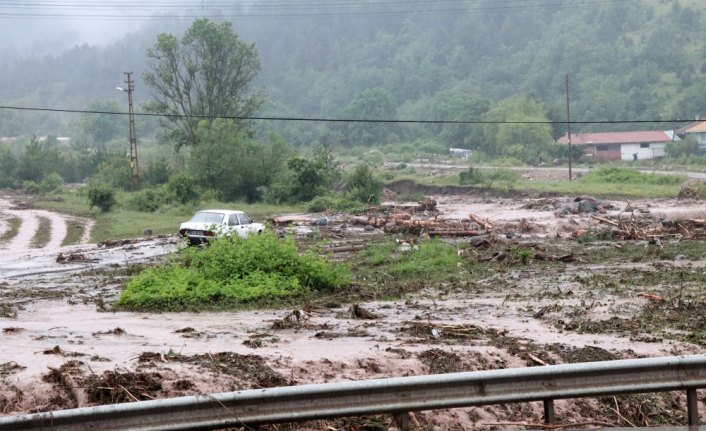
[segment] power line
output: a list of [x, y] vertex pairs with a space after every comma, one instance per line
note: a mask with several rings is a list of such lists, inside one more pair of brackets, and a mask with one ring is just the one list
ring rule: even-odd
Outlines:
[[[287, 18], [343, 16], [354, 17], [409, 14], [464, 13], [487, 11], [506, 11], [526, 9], [577, 7], [588, 7], [632, 2], [636, 0], [549, 0], [542, 3], [521, 1], [516, 3], [499, 4], [495, 2], [480, 3], [476, 5], [457, 6], [458, 1], [438, 2], [416, 2], [364, 3], [363, 6], [372, 6], [367, 10], [358, 10], [359, 4], [344, 3], [314, 4], [279, 4], [251, 6], [253, 10], [261, 12], [245, 12], [239, 18]], [[137, 4], [131, 6], [122, 3], [110, 6], [102, 5], [94, 7], [96, 11], [114, 11], [114, 13], [99, 12], [95, 13], [63, 13], [59, 11], [39, 12], [2, 12], [0, 4], [0, 19], [47, 19], [58, 20], [65, 19], [82, 20], [86, 19], [115, 20], [159, 20], [193, 18], [202, 17], [204, 12], [224, 12], [236, 10], [232, 4], [214, 5], [186, 5], [164, 6], [155, 10], [154, 5]], [[83, 5], [67, 4], [63, 7], [78, 8], [83, 11], [91, 9]], [[197, 13], [174, 14], [174, 12], [185, 9], [203, 12]], [[15, 9], [33, 9], [15, 4]], [[136, 10], [142, 14], [126, 14], [126, 12]], [[170, 13], [161, 14], [157, 12], [165, 10]], [[302, 10], [313, 7], [316, 11]], [[318, 11], [329, 7], [328, 11]], [[403, 6], [397, 9], [393, 6]], [[143, 14], [150, 11], [153, 13]]]
[[[327, 118], [262, 116], [217, 116], [145, 113], [134, 113], [135, 116], [175, 118], [214, 119], [226, 119], [244, 121], [280, 121], [303, 122], [338, 123], [369, 123], [392, 124], [446, 124], [469, 125], [494, 124], [565, 124], [566, 120], [548, 121], [513, 121], [499, 120], [495, 121], [487, 120], [432, 120], [378, 119]], [[89, 114], [116, 115], [128, 115], [128, 113], [107, 111], [89, 110], [56, 109], [48, 108], [24, 107], [0, 106], [0, 109], [29, 111]], [[638, 124], [661, 123], [687, 123], [692, 120], [668, 119], [658, 120], [609, 120], [571, 121], [572, 124]]]

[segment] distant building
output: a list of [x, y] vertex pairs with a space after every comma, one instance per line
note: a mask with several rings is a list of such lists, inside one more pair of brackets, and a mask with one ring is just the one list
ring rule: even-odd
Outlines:
[[472, 150], [467, 149], [455, 148], [449, 148], [450, 156], [452, 157], [459, 158], [468, 159], [471, 154], [472, 154]]
[[685, 139], [688, 137], [694, 137], [699, 144], [700, 151], [706, 151], [706, 121], [696, 121], [686, 126], [681, 128], [676, 131], [677, 135]]
[[[668, 131], [650, 131], [614, 132], [571, 134], [571, 144], [583, 148], [585, 154], [590, 156], [597, 160], [638, 160], [659, 158], [666, 156], [666, 144], [679, 139], [672, 130]], [[569, 136], [565, 135], [557, 141], [558, 144], [567, 145]]]

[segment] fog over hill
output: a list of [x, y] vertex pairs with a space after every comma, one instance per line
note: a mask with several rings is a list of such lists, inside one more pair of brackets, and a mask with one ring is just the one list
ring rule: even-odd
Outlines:
[[[475, 100], [494, 105], [509, 99], [524, 98], [538, 102], [548, 118], [563, 118], [566, 92], [565, 77], [570, 76], [572, 109], [580, 130], [669, 128], [668, 119], [688, 120], [706, 113], [706, 3], [686, 0], [563, 0], [544, 4], [531, 0], [434, 0], [323, 2], [308, 0], [281, 1], [157, 0], [136, 1], [94, 0], [79, 3], [61, 0], [0, 3], [0, 34], [5, 67], [0, 70], [0, 104], [16, 106], [83, 109], [95, 99], [112, 99], [124, 104], [124, 96], [114, 90], [124, 82], [124, 71], [134, 72], [138, 104], [151, 96], [140, 80], [148, 65], [146, 54], [160, 31], [180, 36], [197, 16], [232, 21], [234, 31], [247, 43], [254, 43], [263, 64], [256, 83], [266, 91], [267, 101], [262, 114], [329, 118], [353, 115], [354, 101], [374, 90], [390, 100], [396, 119], [473, 119]], [[25, 115], [0, 111], [0, 127], [24, 133], [37, 129], [67, 129], [69, 118], [46, 115], [27, 116], [10, 128], [7, 118]], [[295, 124], [267, 125], [297, 144], [312, 140]], [[648, 124], [630, 124], [623, 121], [655, 120]], [[439, 133], [427, 128], [419, 133]]]

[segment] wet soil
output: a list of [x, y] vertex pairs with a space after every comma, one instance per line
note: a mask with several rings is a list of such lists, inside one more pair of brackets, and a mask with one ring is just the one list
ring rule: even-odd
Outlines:
[[[0, 218], [21, 217], [21, 233], [0, 248], [0, 416], [100, 404], [267, 387], [452, 372], [630, 358], [703, 353], [706, 343], [704, 286], [706, 261], [704, 240], [674, 235], [655, 245], [648, 240], [617, 240], [595, 236], [582, 240], [572, 233], [608, 228], [589, 214], [557, 215], [554, 203], [521, 197], [492, 198], [470, 194], [436, 196], [439, 213], [426, 215], [455, 222], [472, 214], [495, 227], [482, 248], [469, 245], [466, 257], [477, 265], [491, 265], [483, 271], [458, 273], [459, 283], [430, 285], [421, 283], [401, 298], [387, 301], [369, 300], [327, 307], [208, 313], [138, 313], [109, 311], [130, 274], [180, 247], [177, 237], [147, 238], [99, 245], [86, 243], [62, 248], [62, 215], [13, 208], [9, 200], [0, 201]], [[621, 426], [686, 423], [684, 394], [666, 393], [556, 402], [556, 413], [559, 423], [606, 423]], [[475, 429], [524, 428], [543, 423], [541, 402], [417, 413], [412, 420], [415, 429]], [[618, 201], [602, 218], [625, 214], [644, 219], [646, 224], [705, 217], [706, 205], [703, 201], [653, 200], [627, 203]], [[396, 429], [391, 417], [368, 417], [279, 425], [277, 429]], [[382, 230], [343, 229], [347, 215], [326, 215], [333, 223], [317, 234], [338, 241], [365, 245], [368, 237], [385, 235]], [[40, 216], [52, 220], [52, 239], [38, 250], [31, 246], [33, 220]], [[318, 229], [308, 224], [322, 215], [297, 215], [298, 232], [305, 237]], [[349, 247], [335, 258], [345, 260], [361, 249]], [[576, 259], [546, 260], [547, 256], [573, 255]], [[508, 256], [502, 263], [494, 259], [501, 252]], [[450, 240], [472, 244], [470, 237]]]

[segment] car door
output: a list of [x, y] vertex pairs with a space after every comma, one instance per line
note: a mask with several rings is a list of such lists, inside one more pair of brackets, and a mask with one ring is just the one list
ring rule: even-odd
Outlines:
[[241, 236], [242, 236], [240, 231], [241, 225], [240, 227], [240, 222], [236, 213], [232, 214], [231, 213], [228, 217], [227, 226], [228, 234], [235, 233], [236, 233]]
[[238, 215], [240, 223], [241, 231], [241, 236], [246, 237], [252, 231], [251, 226], [252, 228], [252, 221], [246, 214], [242, 213]]

